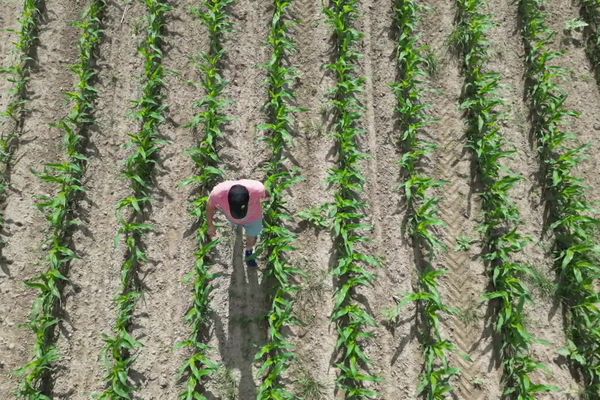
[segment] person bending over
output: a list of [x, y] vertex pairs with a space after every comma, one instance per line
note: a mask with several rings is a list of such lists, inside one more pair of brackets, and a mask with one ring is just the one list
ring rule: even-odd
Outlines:
[[263, 210], [262, 203], [270, 199], [270, 195], [261, 182], [254, 180], [242, 179], [234, 181], [226, 181], [216, 185], [210, 193], [207, 205], [208, 229], [208, 233], [211, 238], [216, 236], [215, 215], [217, 210], [221, 211], [231, 223], [243, 226], [246, 234], [245, 251], [246, 266], [255, 268], [258, 266], [254, 256], [253, 252], [257, 239], [263, 228]]

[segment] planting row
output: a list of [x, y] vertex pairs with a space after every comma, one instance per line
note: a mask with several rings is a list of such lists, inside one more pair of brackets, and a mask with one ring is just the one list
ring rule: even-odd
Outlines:
[[[290, 260], [297, 237], [290, 227], [302, 218], [331, 233], [335, 247], [333, 324], [337, 334], [334, 359], [337, 375], [336, 391], [348, 399], [380, 398], [378, 376], [372, 372], [366, 348], [378, 323], [358, 293], [374, 284], [380, 260], [367, 252], [370, 233], [365, 196], [362, 93], [365, 80], [360, 71], [361, 45], [359, 0], [330, 0], [323, 10], [333, 32], [333, 58], [325, 67], [334, 79], [329, 108], [336, 162], [326, 182], [334, 189], [334, 201], [293, 216], [286, 204], [288, 192], [302, 177], [289, 156], [294, 143], [296, 107], [294, 94], [297, 72], [289, 60], [295, 50], [293, 1], [274, 0], [268, 43], [266, 123], [260, 127], [271, 154], [265, 169], [265, 185], [272, 196], [265, 208], [266, 227], [259, 249], [273, 284], [266, 342], [257, 354], [260, 399], [295, 399], [288, 370], [295, 358], [290, 328], [298, 323], [293, 306], [303, 273]], [[525, 282], [533, 267], [517, 260], [529, 241], [521, 232], [521, 216], [510, 194], [522, 177], [506, 168], [506, 160], [513, 152], [503, 138], [499, 115], [504, 103], [497, 93], [502, 80], [489, 67], [489, 30], [494, 20], [484, 12], [485, 0], [457, 0], [458, 17], [453, 42], [462, 57], [463, 93], [460, 106], [467, 124], [466, 144], [472, 152], [482, 206], [481, 235], [491, 285], [484, 297], [492, 303], [503, 371], [503, 388], [506, 398], [534, 399], [542, 392], [561, 390], [532, 378], [544, 365], [532, 355], [531, 347], [538, 340], [528, 328], [526, 310], [532, 296]], [[527, 94], [553, 236], [559, 294], [567, 313], [565, 327], [569, 346], [564, 351], [590, 399], [600, 398], [600, 299], [596, 285], [600, 276], [596, 217], [586, 197], [586, 183], [572, 172], [586, 151], [563, 127], [565, 118], [575, 114], [564, 106], [566, 97], [556, 82], [561, 72], [550, 63], [560, 55], [549, 50], [553, 35], [546, 23], [542, 0], [520, 0], [519, 7], [526, 58]], [[456, 347], [444, 332], [443, 320], [458, 311], [443, 299], [440, 288], [446, 270], [437, 265], [438, 255], [445, 250], [439, 228], [443, 223], [438, 211], [444, 183], [430, 174], [428, 164], [436, 152], [436, 144], [425, 137], [433, 123], [427, 111], [436, 105], [425, 103], [428, 77], [418, 34], [421, 4], [414, 0], [392, 0], [397, 43], [398, 80], [391, 83], [396, 99], [402, 192], [418, 285], [388, 316], [397, 321], [405, 305], [414, 301], [423, 324], [418, 327], [423, 356], [419, 395], [428, 399], [445, 399], [453, 395], [455, 379], [461, 372], [450, 362]], [[31, 360], [21, 370], [20, 396], [29, 399], [48, 399], [52, 375], [61, 350], [55, 347], [63, 287], [68, 283], [69, 262], [77, 257], [70, 243], [78, 220], [78, 203], [85, 190], [87, 131], [94, 123], [96, 64], [107, 0], [93, 0], [80, 22], [79, 61], [72, 67], [77, 79], [76, 87], [67, 93], [72, 110], [56, 124], [64, 132], [65, 154], [38, 173], [40, 179], [57, 187], [54, 195], [39, 198], [38, 205], [49, 221], [47, 270], [26, 283], [39, 291], [28, 324], [37, 339]], [[143, 0], [147, 8], [147, 31], [139, 52], [144, 60], [143, 91], [133, 110], [140, 129], [129, 134], [131, 153], [122, 171], [132, 191], [116, 205], [119, 222], [117, 241], [123, 245], [120, 294], [115, 298], [116, 319], [113, 333], [104, 337], [107, 368], [103, 399], [132, 399], [136, 390], [130, 371], [142, 344], [132, 333], [136, 303], [142, 294], [137, 272], [149, 261], [144, 242], [152, 227], [149, 223], [156, 167], [162, 142], [159, 129], [165, 120], [163, 50], [167, 19], [173, 4], [165, 0]], [[207, 399], [206, 385], [220, 366], [210, 346], [214, 251], [220, 241], [209, 237], [206, 207], [210, 190], [226, 176], [219, 153], [228, 120], [223, 72], [227, 59], [224, 44], [232, 28], [230, 10], [233, 0], [205, 0], [192, 12], [209, 31], [209, 48], [196, 60], [204, 94], [195, 104], [198, 112], [189, 124], [190, 133], [198, 136], [198, 145], [188, 151], [197, 173], [185, 181], [195, 192], [189, 211], [197, 223], [192, 305], [185, 317], [190, 327], [189, 338], [179, 344], [188, 351], [180, 372], [183, 383], [181, 399]], [[40, 1], [26, 0], [18, 38], [16, 64], [8, 69], [13, 85], [0, 147], [0, 202], [5, 203], [15, 148], [22, 130], [28, 81], [40, 15]], [[581, 0], [588, 26], [588, 52], [592, 63], [598, 64], [599, 3], [594, 0]]]

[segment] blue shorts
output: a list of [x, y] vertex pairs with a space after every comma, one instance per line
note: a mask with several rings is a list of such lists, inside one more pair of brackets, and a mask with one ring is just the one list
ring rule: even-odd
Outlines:
[[263, 223], [262, 219], [246, 224], [239, 224], [244, 227], [245, 231], [248, 236], [256, 237], [259, 236], [263, 229]]

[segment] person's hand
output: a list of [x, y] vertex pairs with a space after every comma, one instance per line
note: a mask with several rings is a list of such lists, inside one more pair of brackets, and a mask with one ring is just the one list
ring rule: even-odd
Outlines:
[[216, 232], [216, 227], [213, 225], [212, 225], [208, 227], [208, 232], [209, 238], [213, 239], [216, 235], [217, 231]]

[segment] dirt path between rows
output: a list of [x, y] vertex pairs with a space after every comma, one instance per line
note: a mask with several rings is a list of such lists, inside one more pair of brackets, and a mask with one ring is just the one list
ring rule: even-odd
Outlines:
[[2, 363], [0, 379], [0, 393], [13, 393], [17, 387], [18, 378], [12, 372], [32, 358], [34, 335], [30, 330], [20, 325], [27, 321], [37, 292], [25, 286], [23, 281], [32, 278], [47, 268], [45, 247], [44, 243], [48, 225], [43, 214], [35, 206], [36, 196], [54, 193], [55, 188], [43, 183], [32, 171], [42, 171], [44, 164], [62, 160], [62, 132], [49, 126], [66, 114], [64, 91], [72, 87], [74, 77], [68, 67], [77, 57], [77, 31], [72, 25], [80, 16], [85, 4], [76, 4], [66, 1], [47, 2], [44, 21], [41, 25], [36, 61], [29, 84], [30, 102], [26, 105], [30, 111], [25, 120], [24, 132], [14, 157], [9, 195], [5, 213], [7, 242], [3, 252], [5, 265], [0, 280], [0, 359]]

